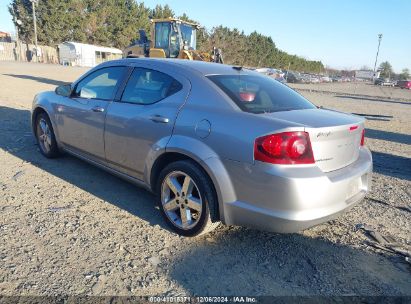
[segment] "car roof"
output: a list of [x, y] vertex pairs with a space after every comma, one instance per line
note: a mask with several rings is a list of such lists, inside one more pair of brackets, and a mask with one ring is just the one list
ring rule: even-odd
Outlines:
[[[144, 62], [157, 63], [161, 65], [170, 65], [177, 68], [194, 71], [201, 74], [205, 76], [210, 75], [235, 75], [238, 73], [238, 69], [234, 69], [233, 66], [229, 65], [210, 62], [199, 61], [193, 60], [175, 59], [153, 58], [125, 58], [127, 59], [122, 59], [111, 61], [113, 64], [114, 62], [117, 64], [122, 63], [131, 64], [135, 63]], [[246, 71], [252, 73], [252, 74], [257, 73], [244, 68], [242, 71]]]

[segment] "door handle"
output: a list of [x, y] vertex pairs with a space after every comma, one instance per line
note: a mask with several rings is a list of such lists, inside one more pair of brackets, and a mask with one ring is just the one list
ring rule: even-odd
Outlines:
[[104, 112], [104, 108], [97, 106], [96, 106], [92, 108], [92, 111], [95, 112]]
[[154, 122], [163, 123], [167, 123], [169, 122], [169, 118], [158, 115], [152, 115], [154, 116], [150, 116], [150, 120], [152, 120]]

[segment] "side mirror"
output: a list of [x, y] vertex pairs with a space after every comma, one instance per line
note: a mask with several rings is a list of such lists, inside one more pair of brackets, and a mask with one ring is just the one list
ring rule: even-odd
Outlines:
[[66, 85], [61, 85], [57, 87], [56, 86], [55, 92], [56, 94], [61, 96], [68, 97], [71, 95], [71, 84], [64, 84]]

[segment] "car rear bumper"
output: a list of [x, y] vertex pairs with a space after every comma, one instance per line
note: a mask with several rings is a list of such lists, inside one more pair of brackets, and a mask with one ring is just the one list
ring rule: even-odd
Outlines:
[[238, 225], [276, 232], [287, 233], [296, 232], [328, 221], [337, 217], [363, 199], [371, 187], [372, 157], [370, 151], [362, 147], [357, 161], [341, 169], [326, 173], [314, 166], [298, 167], [272, 165], [258, 162], [250, 166], [229, 161], [227, 167], [230, 174], [237, 197], [237, 201], [224, 203], [224, 223], [231, 225]]

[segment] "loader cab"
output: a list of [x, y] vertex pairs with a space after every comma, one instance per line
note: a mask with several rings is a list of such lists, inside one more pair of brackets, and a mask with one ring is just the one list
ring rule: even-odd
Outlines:
[[140, 39], [135, 41], [123, 50], [123, 56], [129, 58], [147, 57], [154, 58], [173, 58], [204, 61], [211, 62], [223, 63], [222, 53], [220, 49], [213, 47], [212, 52], [198, 51], [196, 46], [197, 30], [201, 27], [197, 24], [173, 18], [164, 18], [162, 19], [151, 19], [150, 36], [149, 40], [144, 30], [140, 30]]
[[176, 19], [159, 19], [157, 20], [152, 20], [151, 40], [152, 44], [150, 50], [150, 57], [155, 57], [178, 58], [181, 50], [196, 50], [196, 35], [197, 25], [189, 23]]
[[170, 58], [177, 58], [181, 47], [181, 41], [180, 36], [178, 32], [178, 28], [173, 23], [167, 22], [158, 22], [154, 24], [154, 49], [160, 49], [164, 50], [165, 57]]

